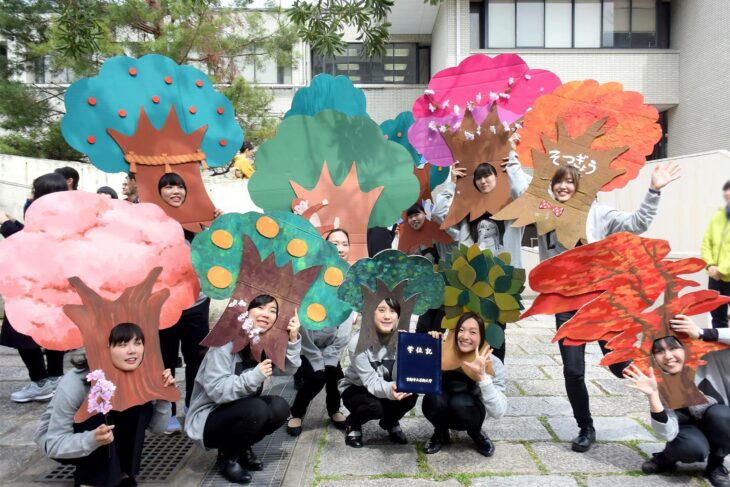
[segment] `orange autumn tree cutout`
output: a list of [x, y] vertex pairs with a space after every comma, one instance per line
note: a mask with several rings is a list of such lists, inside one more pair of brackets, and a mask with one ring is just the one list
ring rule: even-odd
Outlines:
[[564, 339], [565, 345], [580, 345], [594, 341], [605, 340], [610, 351], [599, 364], [606, 366], [632, 360], [646, 374], [650, 366], [658, 371], [659, 391], [665, 404], [673, 409], [707, 402], [694, 384], [695, 369], [705, 363], [701, 358], [708, 353], [729, 347], [718, 342], [707, 342], [691, 339], [685, 335], [676, 336], [684, 346], [686, 356], [683, 371], [674, 376], [663, 373], [650, 354], [654, 341], [663, 337], [676, 335], [669, 326], [669, 320], [678, 314], [695, 315], [709, 311], [730, 300], [714, 291], [703, 290], [681, 293], [686, 288], [699, 285], [680, 276], [704, 270], [706, 263], [698, 258], [687, 258], [674, 261], [665, 259], [671, 250], [667, 241], [644, 238], [628, 233], [618, 233], [592, 244], [579, 247], [542, 262], [530, 274], [530, 286], [540, 293], [523, 318], [536, 314], [550, 314], [580, 308], [574, 317], [564, 324], [556, 334], [553, 341]]
[[[164, 400], [174, 402], [180, 398], [180, 390], [174, 387], [163, 387], [162, 375], [163, 365], [159, 341], [160, 313], [163, 305], [170, 295], [169, 288], [153, 292], [151, 291], [162, 270], [161, 266], [152, 270], [141, 284], [125, 289], [121, 296], [114, 300], [106, 300], [90, 288], [78, 277], [69, 278], [69, 282], [79, 295], [83, 304], [63, 306], [63, 311], [78, 327], [83, 335], [86, 354], [91, 369], [102, 368], [106, 376], [117, 388], [112, 400], [112, 410], [121, 411], [154, 400]], [[145, 343], [144, 358], [135, 372], [125, 372], [111, 365], [110, 350], [108, 342], [110, 331], [120, 323], [135, 323], [144, 331]], [[75, 415], [75, 422], [82, 422], [94, 415], [88, 411], [88, 396]]]
[[[570, 250], [581, 240], [585, 242], [585, 217], [598, 192], [621, 188], [636, 176], [661, 136], [657, 109], [644, 103], [641, 93], [624, 91], [620, 83], [600, 84], [593, 80], [568, 82], [551, 93], [540, 97], [524, 118], [524, 125], [519, 132], [521, 139], [517, 149], [522, 165], [534, 167], [535, 177], [525, 194], [494, 217], [501, 220], [518, 219], [512, 226], [521, 226], [537, 222], [539, 235], [555, 230], [561, 244]], [[549, 192], [549, 183], [558, 165], [572, 165], [581, 172], [580, 193], [575, 195], [581, 199], [568, 204], [559, 204]]]

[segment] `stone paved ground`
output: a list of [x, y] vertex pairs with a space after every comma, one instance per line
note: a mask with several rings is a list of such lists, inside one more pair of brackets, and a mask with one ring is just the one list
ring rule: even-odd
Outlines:
[[[364, 428], [366, 447], [357, 450], [345, 446], [342, 432], [326, 425], [323, 396], [318, 396], [312, 404], [305, 422], [305, 431], [299, 438], [283, 483], [284, 487], [344, 487], [373, 486], [418, 487], [436, 486], [511, 487], [533, 485], [567, 487], [580, 486], [595, 487], [632, 486], [707, 485], [700, 477], [702, 465], [682, 465], [678, 474], [670, 476], [644, 476], [640, 471], [641, 462], [663, 446], [647, 426], [648, 412], [645, 398], [633, 393], [598, 364], [601, 356], [597, 346], [589, 346], [587, 352], [587, 373], [592, 409], [598, 432], [599, 443], [587, 455], [571, 452], [569, 442], [577, 431], [563, 387], [560, 357], [557, 345], [549, 343], [554, 332], [553, 318], [537, 317], [509, 325], [507, 333], [508, 413], [500, 421], [487, 421], [485, 429], [496, 443], [496, 455], [486, 459], [473, 451], [469, 440], [464, 434], [452, 435], [456, 441], [435, 455], [425, 456], [422, 446], [431, 434], [431, 427], [422, 415], [419, 404], [401, 423], [411, 444], [404, 446], [390, 444], [384, 432], [371, 423]], [[22, 405], [11, 403], [8, 395], [27, 381], [26, 371], [15, 351], [0, 346], [0, 484], [39, 485], [33, 481], [54, 467], [55, 463], [43, 457], [31, 440], [44, 404], [34, 403]], [[198, 485], [214, 461], [215, 453], [196, 450], [173, 480], [172, 485]]]

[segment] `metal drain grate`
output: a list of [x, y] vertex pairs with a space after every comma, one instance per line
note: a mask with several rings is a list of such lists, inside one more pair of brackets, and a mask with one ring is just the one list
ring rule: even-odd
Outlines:
[[[250, 485], [257, 487], [279, 487], [284, 479], [297, 439], [287, 434], [286, 429], [286, 423], [283, 426], [260, 442], [254, 445], [253, 449], [256, 454], [264, 463], [264, 470], [255, 472], [250, 472], [252, 476], [252, 481]], [[277, 376], [272, 378], [271, 386], [264, 391], [264, 395], [279, 395], [291, 404], [296, 394], [291, 376]], [[201, 487], [219, 487], [237, 485], [231, 483], [220, 474], [217, 467], [213, 465], [209, 470], [201, 483]]]
[[[136, 479], [141, 482], [167, 482], [184, 463], [194, 443], [183, 434], [174, 435], [146, 435], [142, 456], [139, 474]], [[38, 482], [72, 482], [75, 469], [74, 465], [60, 465], [49, 473], [38, 478]]]

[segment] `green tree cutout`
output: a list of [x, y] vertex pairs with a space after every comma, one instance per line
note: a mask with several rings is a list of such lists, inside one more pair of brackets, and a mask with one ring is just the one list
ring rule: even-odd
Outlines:
[[[524, 289], [526, 278], [525, 270], [510, 265], [511, 257], [509, 253], [504, 253], [494, 256], [490, 250], [482, 250], [475, 244], [470, 247], [462, 245], [452, 251], [449, 259], [440, 264], [440, 270], [446, 282], [444, 297], [445, 317], [442, 322], [442, 328], [453, 329], [461, 316], [467, 312], [473, 312], [481, 316], [487, 325], [493, 323], [505, 323], [517, 321], [523, 306], [521, 302], [521, 293]], [[500, 347], [503, 340], [503, 332], [498, 326], [486, 326], [487, 340], [492, 347]]]

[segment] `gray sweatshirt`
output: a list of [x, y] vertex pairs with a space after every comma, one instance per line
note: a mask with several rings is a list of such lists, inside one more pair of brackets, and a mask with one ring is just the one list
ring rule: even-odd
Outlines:
[[396, 376], [396, 354], [389, 354], [387, 346], [382, 346], [374, 353], [370, 347], [356, 356], [355, 352], [360, 334], [358, 331], [351, 339], [348, 348], [350, 364], [344, 372], [344, 377], [338, 382], [338, 388], [341, 394], [351, 386], [364, 386], [370, 394], [378, 398], [394, 400], [392, 385]]
[[498, 419], [504, 416], [508, 407], [507, 399], [505, 395], [506, 385], [506, 375], [505, 366], [498, 357], [493, 356], [491, 357], [495, 375], [494, 377], [488, 375], [484, 381], [477, 382], [474, 394], [478, 395], [486, 410], [485, 420], [489, 418]]
[[312, 330], [301, 329], [301, 353], [310, 363], [314, 371], [324, 370], [325, 366], [334, 366], [338, 364], [343, 350], [347, 345], [349, 341], [353, 323], [357, 314], [354, 312], [349, 315], [347, 319], [337, 327], [329, 327], [318, 331]]
[[[238, 376], [235, 372], [236, 365], [243, 362], [239, 353], [232, 353], [233, 342], [229, 342], [221, 347], [210, 347], [201, 364], [196, 377], [191, 398], [189, 411], [185, 419], [185, 433], [200, 446], [206, 448], [203, 442], [204, 429], [208, 416], [214, 409], [223, 404], [254, 395], [267, 377], [256, 367], [243, 370]], [[286, 357], [286, 370], [280, 371], [275, 365], [273, 369], [275, 375], [293, 375], [301, 364], [300, 354], [301, 348], [301, 338], [294, 343], [288, 342]]]
[[[522, 268], [521, 253], [521, 244], [524, 231], [524, 227], [511, 227], [514, 220], [504, 221], [504, 232], [502, 244], [492, 245], [479, 242], [481, 250], [491, 250], [494, 255], [504, 252], [510, 253], [512, 257], [511, 265]], [[530, 184], [531, 176], [524, 172], [514, 151], [510, 151], [506, 170], [509, 178], [511, 197], [515, 199], [522, 195]], [[455, 182], [447, 181], [440, 186], [441, 190], [434, 198], [433, 219], [440, 223], [446, 218], [452, 202], [456, 187]], [[445, 231], [459, 244], [470, 246], [475, 243], [471, 235], [468, 216], [458, 224]]]
[[[698, 368], [695, 378], [695, 382], [700, 390], [711, 390], [719, 394], [724, 401], [725, 405], [730, 405], [728, 401], [728, 392], [730, 384], [730, 350], [721, 350], [709, 354], [702, 358], [708, 363]], [[701, 418], [709, 407], [719, 402], [712, 395], [706, 395], [708, 403], [687, 408], [689, 416], [665, 407], [668, 420], [665, 424], [651, 417], [651, 426], [659, 436], [668, 441], [675, 439], [679, 432], [679, 425], [689, 420]], [[719, 342], [730, 344], [730, 329], [718, 329]]]
[[[71, 459], [84, 457], [89, 455], [101, 445], [96, 442], [94, 430], [74, 434], [74, 416], [81, 406], [89, 392], [90, 386], [84, 379], [88, 371], [74, 368], [63, 376], [50, 403], [40, 419], [38, 427], [34, 436], [34, 440], [48, 457], [55, 459]], [[153, 402], [154, 408], [148, 429], [153, 433], [160, 433], [164, 432], [171, 415], [171, 402], [158, 400]]]

